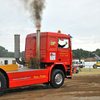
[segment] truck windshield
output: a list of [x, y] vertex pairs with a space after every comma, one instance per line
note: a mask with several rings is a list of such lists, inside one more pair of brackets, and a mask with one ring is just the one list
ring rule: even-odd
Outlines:
[[58, 47], [61, 48], [69, 48], [69, 39], [63, 39], [59, 38], [58, 43]]

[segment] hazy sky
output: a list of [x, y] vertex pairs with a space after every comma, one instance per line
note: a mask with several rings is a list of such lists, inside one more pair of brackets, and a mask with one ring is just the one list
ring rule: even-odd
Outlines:
[[[57, 32], [58, 30], [62, 30], [60, 31], [65, 34], [71, 34], [69, 35], [73, 36], [72, 43], [72, 48], [74, 49], [81, 48], [85, 50], [93, 51], [100, 47], [100, 0], [46, 0], [45, 6], [47, 7], [44, 9], [42, 19], [43, 19], [41, 25], [42, 23], [41, 31], [43, 32], [47, 31], [52, 32]], [[29, 13], [24, 10], [23, 8], [23, 4], [20, 2], [19, 1], [21, 0], [0, 0], [0, 45], [4, 47], [10, 51], [14, 51], [14, 34], [20, 34], [21, 40], [21, 50], [22, 52], [25, 48], [25, 38], [27, 34], [36, 32], [36, 29], [33, 23], [29, 18]]]

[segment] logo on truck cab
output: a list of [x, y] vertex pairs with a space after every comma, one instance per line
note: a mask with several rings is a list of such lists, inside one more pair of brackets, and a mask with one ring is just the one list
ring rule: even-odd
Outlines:
[[50, 45], [55, 45], [56, 42], [52, 42], [54, 41], [52, 40], [50, 41]]

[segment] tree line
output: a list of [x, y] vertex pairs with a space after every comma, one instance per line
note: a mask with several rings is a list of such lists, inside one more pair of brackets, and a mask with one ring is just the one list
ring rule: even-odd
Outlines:
[[[91, 54], [93, 53], [96, 53], [99, 57], [100, 55], [100, 49], [96, 49], [96, 50], [92, 52], [81, 49], [74, 49], [76, 50], [72, 50], [73, 54], [73, 58], [76, 59], [85, 59], [90, 57], [94, 57], [95, 56]], [[14, 52], [8, 52], [8, 50], [1, 46], [0, 47], [0, 57], [14, 57]], [[24, 57], [25, 53], [23, 50], [20, 54], [20, 57]]]
[[[14, 58], [14, 52], [10, 52], [2, 46], [0, 46], [0, 57], [7, 57]], [[20, 57], [24, 57], [24, 51], [23, 50], [20, 54]]]
[[75, 49], [77, 50], [72, 50], [73, 54], [73, 58], [76, 59], [84, 59], [92, 57], [94, 57], [96, 56], [91, 53], [96, 53], [99, 57], [100, 55], [100, 49], [95, 49], [97, 50], [93, 51], [92, 52], [81, 49]]

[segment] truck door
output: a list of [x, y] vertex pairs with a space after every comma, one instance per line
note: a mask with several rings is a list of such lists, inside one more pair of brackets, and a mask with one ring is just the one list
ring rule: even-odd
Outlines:
[[58, 57], [58, 62], [65, 62], [69, 64], [70, 64], [70, 49], [69, 42], [70, 44], [69, 39], [62, 38], [58, 38], [58, 55], [57, 59]]

